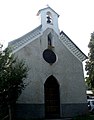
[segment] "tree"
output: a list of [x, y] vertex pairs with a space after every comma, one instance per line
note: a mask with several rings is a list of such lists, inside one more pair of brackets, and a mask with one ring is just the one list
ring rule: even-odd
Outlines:
[[86, 62], [85, 71], [86, 69], [87, 73], [86, 81], [90, 89], [94, 89], [94, 33], [92, 33], [91, 36], [90, 43], [89, 41], [88, 48], [89, 48], [88, 59]]
[[28, 69], [27, 68], [27, 67], [23, 61], [21, 59], [21, 61], [11, 53], [13, 52], [8, 48], [7, 48], [2, 52], [0, 52], [0, 104], [2, 105], [0, 105], [2, 109], [2, 106], [8, 107], [9, 116], [10, 120], [13, 118], [11, 118], [12, 116], [12, 110], [11, 112], [12, 107], [15, 103], [18, 97], [21, 93], [25, 86], [25, 84], [23, 80], [26, 78]]

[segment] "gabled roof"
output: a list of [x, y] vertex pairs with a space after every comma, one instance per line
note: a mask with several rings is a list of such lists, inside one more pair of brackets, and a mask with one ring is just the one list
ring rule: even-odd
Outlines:
[[13, 53], [14, 53], [25, 46], [26, 45], [33, 41], [35, 39], [37, 38], [35, 37], [39, 37], [41, 34], [41, 29], [42, 25], [39, 26], [33, 30], [19, 38], [8, 43], [8, 46], [11, 47], [12, 51], [13, 49]]
[[70, 50], [71, 53], [72, 51], [73, 55], [75, 55], [81, 62], [82, 60], [82, 62], [88, 58], [83, 52], [79, 49], [69, 37], [62, 31], [60, 35], [60, 39], [63, 44]]
[[41, 11], [48, 9], [52, 10], [53, 12], [57, 14], [58, 18], [60, 15], [59, 14], [55, 12], [52, 8], [48, 6], [48, 7], [41, 9], [38, 11], [38, 15], [39, 15]]
[[[32, 31], [31, 31], [23, 36], [17, 39], [10, 42], [9, 42], [8, 46], [12, 48], [14, 54], [16, 52], [28, 44], [33, 41], [44, 33], [41, 32], [42, 25], [41, 25], [39, 26]], [[60, 34], [60, 38], [59, 36], [61, 43], [62, 41], [62, 45], [63, 43], [75, 57], [76, 56], [79, 60], [83, 62], [86, 58], [87, 60], [87, 56], [79, 49], [67, 35], [62, 31]]]

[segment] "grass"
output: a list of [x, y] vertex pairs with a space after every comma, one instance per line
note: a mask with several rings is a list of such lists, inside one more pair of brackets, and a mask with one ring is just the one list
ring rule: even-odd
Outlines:
[[[89, 114], [91, 115], [87, 115], [75, 117], [70, 120], [94, 120], [94, 114]], [[20, 120], [46, 120], [44, 119], [19, 119]], [[63, 119], [62, 118], [62, 120], [63, 120]], [[17, 119], [17, 120], [18, 120], [18, 119]]]
[[[94, 115], [89, 115], [91, 116], [81, 116], [73, 118], [72, 120], [94, 120]], [[44, 119], [19, 119], [22, 120], [46, 120]], [[62, 118], [62, 120], [63, 120], [63, 119]]]
[[46, 120], [43, 118], [32, 118], [30, 119], [15, 119], [18, 120]]
[[[73, 120], [94, 120], [94, 115], [90, 115], [86, 116], [80, 116], [70, 119]], [[19, 119], [22, 120], [46, 120], [44, 119]], [[62, 118], [62, 120], [63, 120], [63, 119]]]
[[79, 116], [72, 119], [73, 120], [94, 120], [94, 115], [88, 115], [84, 116]]
[[[18, 120], [52, 120], [50, 119], [40, 118], [33, 118], [29, 119], [15, 119]], [[51, 119], [53, 120], [58, 120], [56, 119]]]

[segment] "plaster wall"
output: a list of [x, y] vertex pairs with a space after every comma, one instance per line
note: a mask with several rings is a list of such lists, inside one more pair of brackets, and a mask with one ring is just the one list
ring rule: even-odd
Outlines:
[[[20, 96], [17, 102], [19, 103], [38, 104], [44, 104], [44, 84], [47, 78], [51, 75], [52, 75], [56, 78], [59, 83], [60, 87], [60, 103], [63, 104], [82, 103], [86, 103], [85, 86], [83, 72], [83, 67], [81, 61], [80, 61], [64, 46], [60, 40], [58, 35], [51, 29], [47, 29], [43, 34], [43, 35], [32, 42], [26, 46], [15, 53], [19, 58], [19, 59], [23, 59], [26, 63], [29, 69], [28, 76], [26, 80], [24, 81], [28, 84], [27, 86]], [[49, 64], [44, 60], [42, 55], [44, 50], [48, 48], [48, 45], [47, 36], [50, 32], [52, 33], [54, 37], [53, 36], [54, 42], [54, 46], [53, 50], [57, 56], [57, 61], [52, 65]]]
[[[48, 28], [52, 28], [59, 36], [58, 22], [58, 15], [50, 9], [44, 9], [46, 10], [41, 10], [41, 21], [42, 27], [42, 31], [44, 31]], [[52, 24], [47, 24], [47, 12], [50, 12], [52, 17]]]

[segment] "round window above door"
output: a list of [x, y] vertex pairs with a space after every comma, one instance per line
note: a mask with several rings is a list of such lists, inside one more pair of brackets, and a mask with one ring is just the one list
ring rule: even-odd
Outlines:
[[50, 64], [52, 64], [56, 62], [56, 55], [52, 50], [48, 49], [46, 49], [45, 51], [44, 49], [43, 56], [44, 60]]

